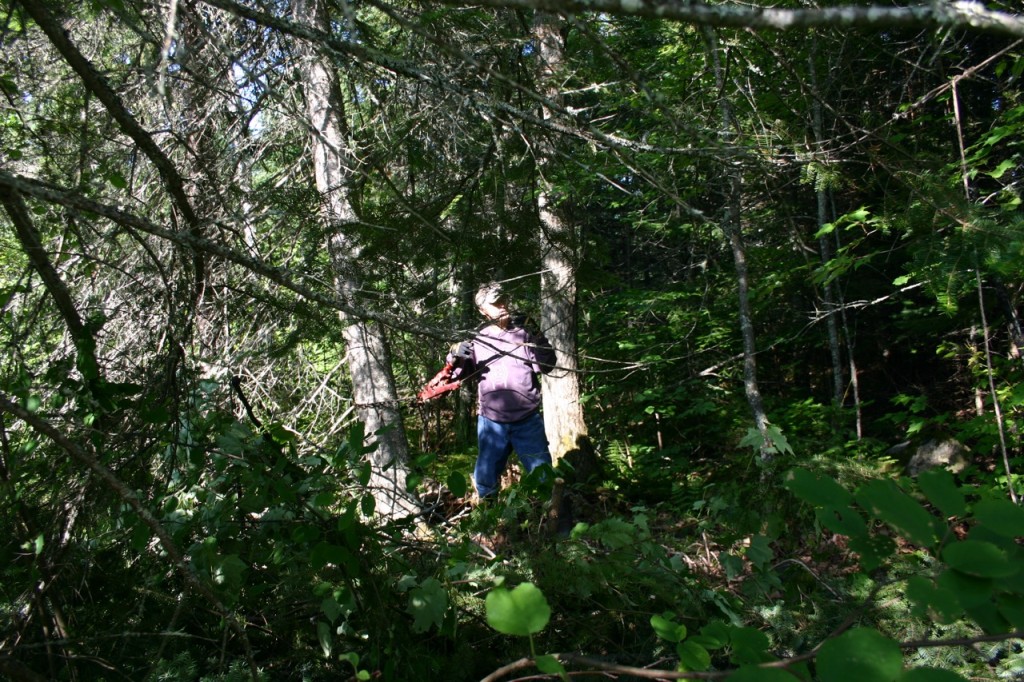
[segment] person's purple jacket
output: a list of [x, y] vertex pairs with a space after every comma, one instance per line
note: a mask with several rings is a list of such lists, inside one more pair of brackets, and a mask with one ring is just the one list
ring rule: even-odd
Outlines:
[[494, 323], [480, 330], [468, 345], [466, 356], [460, 357], [450, 353], [447, 360], [456, 366], [451, 378], [478, 381], [479, 414], [495, 422], [508, 423], [520, 421], [539, 408], [541, 401], [541, 388], [534, 374], [550, 372], [555, 363], [555, 353], [547, 339], [542, 335], [532, 335], [521, 327], [515, 326], [503, 330]]

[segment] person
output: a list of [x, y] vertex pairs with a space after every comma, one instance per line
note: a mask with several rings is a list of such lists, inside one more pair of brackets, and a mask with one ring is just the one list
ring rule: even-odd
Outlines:
[[543, 333], [532, 329], [528, 319], [510, 314], [507, 298], [499, 284], [494, 282], [481, 286], [474, 298], [475, 305], [488, 322], [471, 340], [460, 343], [448, 354], [447, 361], [453, 368], [452, 379], [459, 381], [476, 381], [478, 394], [478, 453], [473, 475], [478, 497], [482, 500], [496, 493], [500, 487], [500, 481], [513, 450], [528, 473], [551, 462], [541, 409], [541, 392], [538, 373], [548, 373], [555, 366], [555, 352]]

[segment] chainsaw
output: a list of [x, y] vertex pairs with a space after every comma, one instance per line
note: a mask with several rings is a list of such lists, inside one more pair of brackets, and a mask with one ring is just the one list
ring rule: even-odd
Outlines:
[[426, 383], [417, 395], [419, 402], [424, 403], [459, 388], [468, 377], [457, 379], [452, 378], [453, 371], [464, 362], [472, 357], [471, 344], [466, 341], [452, 346], [451, 353], [452, 360], [445, 363], [444, 367], [431, 379]]
[[451, 378], [454, 368], [453, 363], [446, 363], [442, 369], [431, 379], [422, 388], [417, 395], [418, 401], [422, 403], [432, 400], [444, 394], [457, 389], [461, 386], [461, 380]]

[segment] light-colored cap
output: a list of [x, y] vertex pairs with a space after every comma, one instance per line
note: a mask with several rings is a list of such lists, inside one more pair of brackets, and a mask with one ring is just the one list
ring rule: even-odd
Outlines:
[[495, 282], [491, 282], [481, 286], [478, 290], [474, 298], [475, 303], [478, 309], [487, 304], [495, 304], [506, 299], [504, 292], [500, 283]]

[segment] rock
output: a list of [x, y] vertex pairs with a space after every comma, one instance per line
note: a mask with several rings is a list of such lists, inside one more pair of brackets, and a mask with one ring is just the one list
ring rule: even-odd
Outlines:
[[906, 466], [906, 471], [909, 476], [914, 477], [925, 471], [939, 466], [943, 466], [952, 473], [959, 473], [966, 469], [968, 449], [961, 443], [953, 439], [937, 440], [932, 439], [920, 444], [914, 452]]

